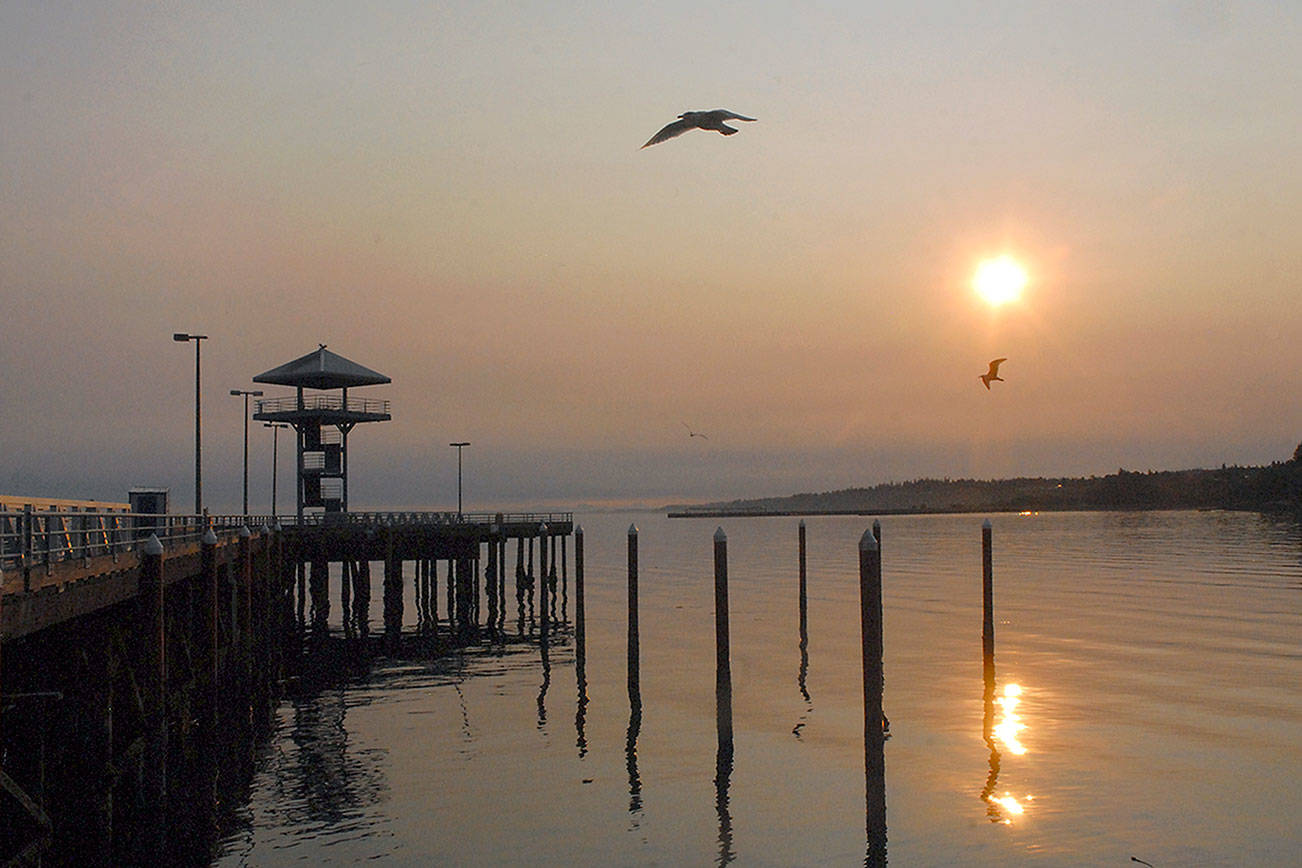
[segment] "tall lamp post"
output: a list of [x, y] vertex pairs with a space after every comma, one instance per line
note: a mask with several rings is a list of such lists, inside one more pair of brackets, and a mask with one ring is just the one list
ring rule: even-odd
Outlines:
[[458, 521], [462, 520], [462, 448], [471, 445], [469, 442], [453, 442], [448, 445], [456, 448], [458, 456]]
[[291, 427], [288, 424], [267, 422], [263, 424], [263, 428], [271, 428], [273, 431], [273, 457], [272, 480], [271, 510], [273, 519], [275, 519], [277, 512], [277, 476], [278, 430]]
[[201, 441], [200, 378], [200, 342], [209, 336], [185, 333], [173, 333], [173, 340], [177, 342], [186, 342], [193, 341], [195, 345], [195, 482], [194, 486], [195, 494], [195, 515], [202, 515]]
[[263, 390], [241, 390], [231, 389], [230, 396], [243, 396], [244, 406], [243, 423], [244, 427], [243, 436], [243, 514], [247, 519], [248, 513], [248, 400], [250, 396], [259, 397], [263, 395]]

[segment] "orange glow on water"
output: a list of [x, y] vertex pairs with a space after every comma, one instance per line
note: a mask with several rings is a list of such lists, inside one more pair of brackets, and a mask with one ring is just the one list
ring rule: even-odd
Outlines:
[[1019, 755], [1026, 753], [1026, 747], [1019, 741], [1018, 734], [1026, 727], [1016, 709], [1020, 701], [1021, 687], [1016, 684], [1005, 685], [1003, 696], [996, 699], [997, 704], [1002, 708], [1003, 718], [993, 729], [993, 733], [1005, 746], [1011, 753]]

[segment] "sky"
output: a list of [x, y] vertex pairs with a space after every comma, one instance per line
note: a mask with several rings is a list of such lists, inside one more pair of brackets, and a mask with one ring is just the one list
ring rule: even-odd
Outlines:
[[[829, 490], [923, 477], [1061, 476], [1283, 461], [1302, 438], [1302, 175], [1297, 171], [1302, 113], [1302, 8], [1294, 2], [676, 2], [77, 3], [0, 1], [0, 495], [123, 499], [129, 486], [166, 485], [179, 511], [193, 502], [194, 353], [171, 333], [202, 333], [204, 501], [218, 512], [240, 508], [243, 402], [228, 391], [320, 345], [393, 378], [354, 394], [392, 401], [392, 422], [361, 426], [349, 437], [352, 508], [456, 506], [456, 441], [463, 441], [465, 509], [672, 503]], [[699, 130], [643, 150], [640, 145], [680, 112], [717, 107], [758, 118], [729, 138]], [[1003, 254], [1022, 264], [1028, 280], [1020, 298], [995, 307], [972, 291], [977, 264]], [[250, 507], [270, 502], [271, 432], [251, 423]], [[1008, 358], [989, 392], [976, 379], [993, 357]]]

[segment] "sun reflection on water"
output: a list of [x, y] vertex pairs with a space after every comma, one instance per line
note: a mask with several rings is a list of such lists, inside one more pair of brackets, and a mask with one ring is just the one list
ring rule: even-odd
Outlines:
[[[1017, 709], [1021, 700], [1022, 688], [1017, 684], [1009, 684], [1004, 687], [1001, 697], [995, 695], [993, 672], [992, 666], [987, 672], [985, 700], [985, 739], [990, 750], [990, 773], [980, 796], [987, 805], [987, 815], [991, 822], [1007, 825], [1012, 824], [1012, 818], [1024, 815], [1028, 804], [1034, 800], [1034, 796], [1027, 795], [1019, 799], [1006, 790], [1001, 796], [994, 795], [1000, 770], [1000, 752], [998, 745], [1011, 754], [1020, 756], [1028, 752], [1017, 736], [1027, 727]], [[1003, 716], [998, 723], [994, 722], [996, 704]]]
[[993, 729], [994, 734], [1012, 754], [1021, 755], [1026, 753], [1026, 748], [1018, 738], [1018, 734], [1026, 727], [1016, 709], [1020, 701], [1021, 687], [1016, 684], [1005, 685], [1003, 696], [996, 699], [996, 703], [1002, 708], [1003, 718]]

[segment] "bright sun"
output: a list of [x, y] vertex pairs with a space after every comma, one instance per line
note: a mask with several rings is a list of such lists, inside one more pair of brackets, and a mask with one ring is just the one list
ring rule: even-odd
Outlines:
[[1026, 271], [1016, 260], [1005, 254], [979, 263], [972, 282], [973, 289], [988, 303], [994, 307], [1017, 299], [1027, 284], [1028, 278]]

